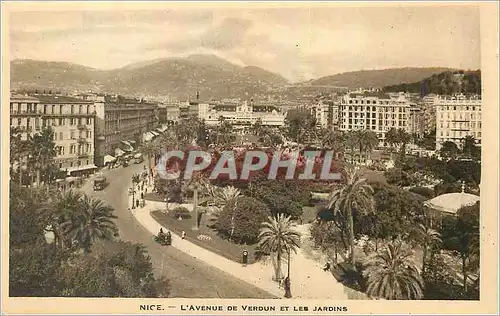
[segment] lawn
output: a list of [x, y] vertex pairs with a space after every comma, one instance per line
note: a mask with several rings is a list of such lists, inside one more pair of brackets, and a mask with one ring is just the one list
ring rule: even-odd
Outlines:
[[[258, 261], [258, 251], [256, 251], [256, 244], [252, 245], [241, 245], [232, 243], [218, 235], [217, 231], [209, 227], [213, 223], [211, 217], [207, 215], [203, 216], [198, 230], [194, 230], [196, 224], [194, 215], [188, 219], [179, 220], [174, 218], [169, 214], [159, 210], [151, 212], [151, 214], [155, 220], [159, 222], [160, 224], [176, 234], [181, 235], [182, 231], [186, 231], [186, 239], [195, 244], [235, 262], [242, 263], [242, 253], [245, 248], [248, 252], [248, 265]], [[197, 238], [200, 235], [210, 236], [211, 240], [201, 240]]]

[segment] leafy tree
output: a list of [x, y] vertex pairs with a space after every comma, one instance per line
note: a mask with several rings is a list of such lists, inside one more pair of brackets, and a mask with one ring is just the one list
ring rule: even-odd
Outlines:
[[266, 181], [261, 181], [252, 192], [252, 196], [267, 204], [273, 214], [283, 213], [291, 216], [295, 219], [300, 217], [303, 213], [302, 206], [308, 204], [310, 198], [308, 190], [305, 190], [303, 185], [298, 182], [290, 180], [286, 182], [268, 180]]
[[423, 296], [424, 282], [417, 268], [410, 257], [414, 254], [399, 240], [395, 240], [387, 245], [384, 249], [369, 258], [365, 269], [363, 275], [368, 278], [367, 285], [367, 294], [373, 296], [391, 300], [404, 300], [421, 299]]
[[425, 271], [422, 271], [422, 276], [425, 282], [424, 299], [431, 300], [461, 300], [466, 298], [464, 295], [462, 287], [455, 285], [454, 276], [452, 275], [453, 271], [451, 267], [446, 262], [445, 257], [441, 254], [437, 253], [431, 255], [427, 264]]
[[29, 136], [28, 140], [30, 145], [29, 146], [31, 150], [31, 157], [30, 161], [31, 165], [35, 168], [36, 172], [36, 182], [38, 187], [40, 186], [41, 182], [42, 171], [46, 170], [53, 161], [53, 157], [55, 157], [56, 153], [54, 140], [54, 135], [53, 131], [50, 127], [46, 127], [42, 129], [41, 133], [34, 134], [33, 136]]
[[481, 156], [481, 152], [480, 148], [476, 145], [476, 141], [474, 137], [470, 135], [467, 135], [466, 137], [462, 139], [463, 147], [462, 145], [462, 150], [463, 154], [475, 160], [480, 160]]
[[221, 234], [239, 243], [246, 243], [248, 244], [255, 243], [257, 240], [261, 223], [265, 221], [268, 216], [271, 215], [269, 209], [265, 204], [254, 198], [242, 196], [238, 198], [232, 203], [226, 205], [218, 215], [217, 219], [214, 226]]
[[354, 219], [356, 235], [367, 235], [376, 239], [394, 239], [398, 237], [410, 237], [409, 234], [417, 221], [422, 217], [422, 213], [423, 205], [410, 193], [405, 190], [392, 186], [383, 185], [375, 188], [375, 193], [373, 196], [375, 203], [375, 212], [371, 214], [365, 214], [361, 212], [356, 212]]
[[430, 227], [429, 223], [424, 223], [426, 224], [419, 223], [416, 227], [415, 231], [416, 235], [416, 239], [421, 243], [423, 249], [422, 262], [422, 272], [423, 274], [428, 263], [428, 256], [430, 247], [435, 246], [441, 243], [440, 233]]
[[479, 256], [480, 258], [479, 246], [480, 206], [478, 201], [474, 206], [465, 206], [458, 210], [456, 217], [450, 216], [444, 218], [442, 225], [441, 232], [443, 243], [443, 247], [446, 249], [457, 251], [461, 259], [463, 280], [463, 284], [464, 292], [468, 292], [467, 291], [469, 273], [479, 269]]
[[320, 248], [324, 252], [329, 252], [331, 249], [333, 252], [333, 260], [336, 265], [338, 261], [338, 253], [344, 258], [343, 254], [348, 247], [346, 242], [342, 235], [342, 231], [335, 226], [335, 222], [332, 220], [328, 220], [318, 219], [312, 223], [310, 229], [311, 237], [316, 247]]
[[440, 155], [445, 158], [448, 159], [455, 159], [459, 153], [460, 151], [456, 144], [455, 143], [450, 141], [447, 141], [443, 143], [441, 148], [440, 151]]
[[275, 276], [276, 280], [281, 280], [281, 260], [283, 256], [287, 256], [290, 261], [290, 254], [292, 251], [296, 252], [296, 248], [301, 247], [299, 246], [300, 238], [300, 234], [293, 229], [290, 219], [290, 217], [283, 214], [279, 214], [274, 217], [269, 216], [266, 221], [262, 223], [262, 227], [258, 236], [259, 241], [258, 245], [261, 250], [273, 254], [276, 258]]
[[410, 188], [409, 191], [423, 196], [428, 199], [430, 199], [434, 197], [434, 192], [432, 189], [425, 187], [412, 187], [414, 188]]
[[333, 213], [334, 215], [339, 214], [345, 221], [349, 230], [349, 237], [350, 257], [352, 265], [355, 265], [354, 250], [354, 229], [353, 212], [363, 213], [367, 214], [375, 212], [373, 194], [373, 189], [360, 174], [357, 170], [345, 170], [345, 177], [346, 185], [339, 189], [334, 190], [331, 195], [329, 201], [329, 208]]

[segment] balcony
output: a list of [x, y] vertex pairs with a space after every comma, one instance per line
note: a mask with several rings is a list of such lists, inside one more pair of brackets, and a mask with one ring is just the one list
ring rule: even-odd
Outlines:
[[80, 124], [77, 126], [78, 130], [86, 130], [87, 128], [87, 126], [82, 124]]
[[77, 154], [77, 157], [80, 158], [85, 158], [89, 157], [89, 154], [87, 153], [81, 152]]
[[79, 137], [77, 141], [79, 142], [77, 143], [87, 143], [87, 139], [84, 137]]

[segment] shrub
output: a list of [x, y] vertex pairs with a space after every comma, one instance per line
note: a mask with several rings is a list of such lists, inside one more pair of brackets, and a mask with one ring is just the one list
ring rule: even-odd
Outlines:
[[431, 189], [426, 187], [414, 187], [409, 189], [409, 191], [423, 196], [429, 199], [434, 197], [434, 190]]
[[262, 202], [254, 198], [242, 196], [238, 198], [235, 203], [231, 203], [225, 206], [221, 211], [218, 216], [214, 226], [222, 235], [229, 238], [232, 236], [234, 242], [252, 244], [256, 242], [261, 227], [261, 223], [264, 222], [271, 213], [268, 207]]
[[178, 218], [187, 219], [191, 218], [191, 216], [190, 212], [187, 208], [183, 207], [178, 207], [172, 210], [172, 215], [174, 218]]

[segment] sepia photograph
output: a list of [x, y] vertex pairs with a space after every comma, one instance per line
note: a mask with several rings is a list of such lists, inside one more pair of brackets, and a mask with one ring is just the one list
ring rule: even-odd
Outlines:
[[[152, 314], [347, 314], [363, 307], [363, 312], [380, 313], [394, 301], [412, 301], [415, 314], [429, 301], [439, 301], [428, 311], [462, 313], [454, 304], [466, 302], [470, 312], [495, 313], [498, 291], [498, 167], [498, 18], [484, 11], [498, 12], [497, 3], [402, 4], [294, 3], [118, 3], [67, 3], [2, 3], [2, 290], [3, 298], [17, 302], [8, 310], [26, 313], [80, 313], [87, 308], [102, 314], [109, 312]], [[51, 308], [32, 299], [53, 299]]]

